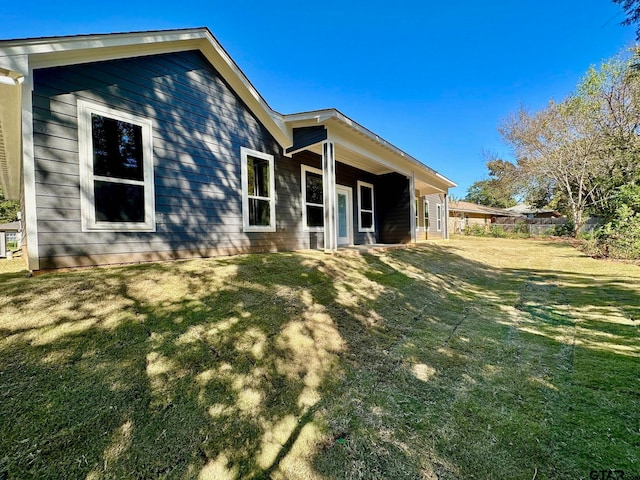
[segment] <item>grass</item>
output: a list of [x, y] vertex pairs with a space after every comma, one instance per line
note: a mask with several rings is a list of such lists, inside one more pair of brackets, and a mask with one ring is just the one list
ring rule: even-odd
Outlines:
[[314, 252], [270, 254], [80, 270], [27, 278], [15, 268], [20, 259], [0, 262], [0, 478], [253, 478], [589, 479], [592, 470], [619, 469], [629, 477], [640, 474], [640, 341], [640, 267], [590, 259], [563, 243], [463, 237], [449, 242], [359, 256], [330, 255]]

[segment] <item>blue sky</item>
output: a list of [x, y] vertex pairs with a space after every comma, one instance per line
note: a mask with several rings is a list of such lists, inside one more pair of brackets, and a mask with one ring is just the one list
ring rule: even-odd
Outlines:
[[334, 107], [459, 184], [451, 193], [461, 199], [471, 183], [487, 175], [482, 151], [490, 151], [510, 160], [510, 153], [497, 132], [497, 124], [521, 105], [538, 110], [551, 99], [563, 99], [575, 86], [588, 67], [616, 54], [634, 42], [633, 28], [619, 26], [624, 17], [620, 7], [609, 0], [503, 0], [439, 2], [413, 0], [300, 2], [296, 1], [136, 1], [45, 1], [5, 2], [0, 13], [0, 38], [14, 38], [208, 26], [274, 110], [287, 113]]

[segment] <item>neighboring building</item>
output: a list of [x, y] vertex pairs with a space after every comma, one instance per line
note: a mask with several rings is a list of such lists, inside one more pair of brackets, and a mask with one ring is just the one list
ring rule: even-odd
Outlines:
[[448, 237], [448, 189], [456, 184], [333, 108], [284, 116], [272, 110], [207, 28], [181, 30], [0, 41], [0, 180], [7, 196], [23, 200], [23, 240], [30, 270], [38, 269], [312, 248], [333, 252], [342, 244], [410, 243], [424, 237]]
[[486, 226], [494, 223], [496, 218], [503, 217], [521, 217], [521, 215], [508, 209], [504, 209], [479, 205], [470, 202], [462, 201], [451, 201], [449, 205], [449, 231], [452, 233], [460, 233], [464, 232], [465, 228], [475, 225], [479, 225]]
[[552, 209], [538, 208], [532, 206], [527, 204], [518, 204], [505, 210], [509, 211], [517, 214], [522, 215], [529, 219], [540, 218], [558, 218], [563, 216], [560, 213]]
[[21, 230], [19, 220], [14, 222], [0, 224], [0, 257], [6, 257], [7, 253], [7, 246], [9, 245], [14, 246], [17, 250], [21, 245]]

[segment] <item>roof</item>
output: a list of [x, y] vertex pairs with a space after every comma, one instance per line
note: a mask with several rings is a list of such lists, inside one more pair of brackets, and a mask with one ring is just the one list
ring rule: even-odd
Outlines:
[[505, 209], [480, 205], [464, 201], [451, 201], [449, 205], [449, 210], [468, 213], [484, 214], [494, 216], [521, 216], [518, 213]]
[[5, 231], [3, 232], [11, 231], [9, 232], [14, 231], [16, 232], [20, 230], [20, 224], [19, 220], [14, 222], [0, 224], [0, 231]]
[[21, 92], [30, 92], [33, 80], [29, 76], [33, 69], [76, 64], [155, 54], [199, 49], [284, 149], [292, 144], [291, 123], [303, 119], [323, 117], [325, 121], [335, 121], [366, 137], [378, 149], [391, 153], [394, 163], [409, 165], [425, 176], [432, 177], [445, 188], [456, 186], [453, 182], [408, 154], [335, 109], [330, 109], [286, 115], [281, 114], [272, 109], [213, 35], [207, 27], [181, 29], [33, 38], [0, 41], [0, 136], [0, 181], [8, 198], [17, 198], [19, 194], [20, 170], [22, 152], [17, 148], [11, 150], [11, 146], [19, 145], [21, 118]]
[[528, 204], [519, 204], [508, 208], [509, 211], [524, 215], [531, 214], [552, 214], [555, 216], [561, 216], [561, 214], [555, 210], [546, 208], [537, 208], [532, 206]]
[[417, 168], [424, 170], [437, 179], [448, 188], [457, 186], [457, 184], [394, 145], [375, 133], [350, 118], [335, 108], [332, 108], [291, 114], [283, 115], [285, 123], [293, 125], [300, 122], [305, 122], [312, 121], [325, 124], [332, 121], [340, 124], [351, 129], [389, 151], [410, 165]]

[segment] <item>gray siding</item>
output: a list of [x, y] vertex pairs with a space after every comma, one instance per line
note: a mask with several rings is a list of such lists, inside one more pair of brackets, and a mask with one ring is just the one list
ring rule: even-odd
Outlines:
[[[358, 245], [365, 244], [373, 244], [378, 242], [378, 226], [376, 221], [376, 232], [358, 232], [357, 183], [358, 180], [374, 184], [374, 201], [380, 192], [381, 195], [384, 190], [378, 190], [375, 184], [378, 177], [370, 173], [345, 164], [336, 160], [336, 184], [352, 188], [352, 223], [354, 244]], [[312, 152], [304, 151], [293, 155], [293, 159], [301, 165], [307, 165], [321, 170], [322, 164], [321, 156]], [[300, 181], [300, 174], [298, 174], [298, 194], [301, 198], [302, 192]], [[299, 173], [301, 168], [298, 166]]]
[[293, 152], [326, 140], [328, 133], [324, 125], [296, 128], [293, 129], [293, 145], [287, 149], [287, 153]]
[[[425, 196], [429, 202], [429, 214], [430, 224], [427, 236], [428, 239], [440, 238], [444, 237], [446, 225], [444, 224], [449, 220], [446, 218], [444, 194], [432, 194]], [[442, 205], [442, 226], [440, 231], [437, 230], [437, 216], [436, 218], [437, 209], [436, 204]]]
[[[33, 96], [39, 253], [42, 268], [79, 264], [95, 264], [119, 261], [215, 255], [251, 251], [284, 250], [313, 247], [315, 242], [301, 237], [301, 215], [299, 187], [300, 179], [299, 163], [282, 155], [280, 146], [199, 52], [178, 53], [39, 70], [35, 71], [35, 84]], [[156, 221], [156, 232], [81, 232], [77, 110], [77, 99], [83, 99], [151, 119], [153, 123], [153, 139]], [[240, 150], [243, 146], [275, 155], [277, 232], [242, 233]]]

